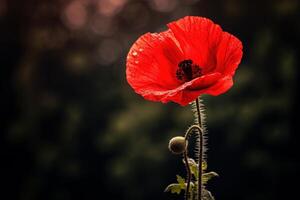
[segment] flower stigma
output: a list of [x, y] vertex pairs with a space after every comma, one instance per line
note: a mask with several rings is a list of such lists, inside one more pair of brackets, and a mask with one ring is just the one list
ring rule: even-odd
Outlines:
[[178, 65], [178, 68], [176, 72], [176, 76], [178, 80], [185, 82], [187, 82], [192, 80], [195, 78], [202, 76], [202, 70], [197, 64], [193, 64], [193, 61], [190, 59], [189, 59], [181, 61]]

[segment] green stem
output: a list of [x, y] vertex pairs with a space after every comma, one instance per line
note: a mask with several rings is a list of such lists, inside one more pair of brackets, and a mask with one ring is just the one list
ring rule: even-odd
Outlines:
[[202, 123], [201, 116], [200, 105], [199, 98], [197, 98], [196, 101], [196, 106], [198, 119], [199, 133], [199, 141], [198, 139], [199, 145], [200, 150], [199, 148], [198, 169], [198, 200], [201, 200], [202, 198], [202, 171], [203, 153], [203, 144], [204, 146], [203, 140], [204, 140], [202, 128]]

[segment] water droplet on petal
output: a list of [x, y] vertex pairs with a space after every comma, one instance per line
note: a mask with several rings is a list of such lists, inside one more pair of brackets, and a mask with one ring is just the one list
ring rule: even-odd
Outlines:
[[136, 60], [135, 63], [136, 64], [138, 64], [140, 62]]
[[140, 47], [139, 52], [142, 52], [144, 50], [141, 48]]
[[137, 56], [139, 54], [135, 51], [133, 51], [132, 54], [133, 56]]

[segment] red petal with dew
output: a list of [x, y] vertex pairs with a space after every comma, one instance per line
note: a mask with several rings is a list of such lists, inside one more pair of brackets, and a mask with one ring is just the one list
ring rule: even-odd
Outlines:
[[[164, 103], [172, 101], [184, 106], [193, 101], [202, 94], [219, 95], [227, 91], [233, 84], [232, 78], [239, 63], [240, 63], [242, 55], [242, 43], [235, 37], [227, 32], [223, 32], [220, 26], [215, 24], [210, 20], [205, 18], [189, 16], [168, 24], [169, 30], [161, 33], [147, 33], [142, 36], [134, 43], [127, 56], [127, 67], [126, 71], [127, 81], [137, 93], [141, 95], [146, 99], [154, 101], [160, 101]], [[176, 74], [180, 61], [191, 59], [195, 64], [199, 65], [202, 71], [202, 75], [188, 82], [183, 82], [177, 79]]]
[[174, 37], [170, 31], [167, 31], [159, 34], [155, 33], [147, 33], [140, 37], [133, 45], [128, 54], [127, 59], [127, 67], [126, 72], [127, 80], [129, 83], [137, 93], [141, 94], [141, 91], [148, 90], [159, 90], [168, 90], [178, 86], [180, 83], [176, 78], [177, 63], [182, 60], [183, 56], [181, 51], [172, 39]]

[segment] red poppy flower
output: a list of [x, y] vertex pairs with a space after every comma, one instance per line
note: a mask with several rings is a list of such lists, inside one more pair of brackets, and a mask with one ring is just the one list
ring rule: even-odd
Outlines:
[[232, 78], [242, 58], [242, 43], [234, 36], [226, 32], [223, 32], [220, 26], [215, 24], [210, 20], [205, 18], [199, 17], [188, 16], [168, 24], [169, 30], [159, 33], [147, 33], [141, 36], [133, 45], [128, 53], [126, 74], [128, 82], [136, 92], [141, 95], [146, 99], [154, 101], [160, 101], [164, 103], [171, 101], [175, 102], [183, 106], [193, 101], [199, 96], [203, 94], [218, 95], [227, 91], [233, 84]]

